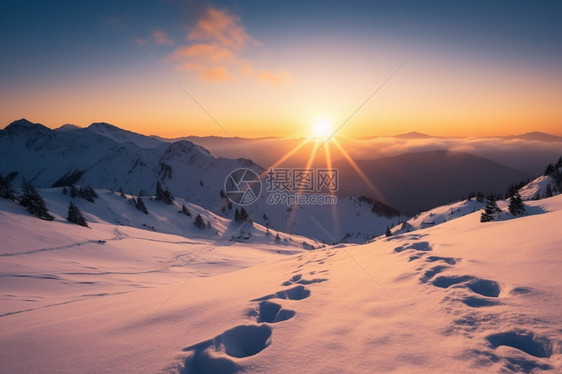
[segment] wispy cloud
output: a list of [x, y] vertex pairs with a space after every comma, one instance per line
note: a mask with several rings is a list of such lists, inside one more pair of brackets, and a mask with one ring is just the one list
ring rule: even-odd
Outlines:
[[282, 69], [277, 72], [272, 72], [267, 70], [263, 70], [258, 73], [257, 79], [264, 82], [270, 82], [273, 87], [277, 87], [284, 83], [291, 81], [293, 78], [291, 74], [287, 70]]
[[224, 10], [213, 8], [207, 8], [200, 19], [196, 23], [192, 30], [187, 35], [187, 40], [201, 40], [213, 43], [218, 43], [228, 48], [235, 50], [239, 50], [251, 44], [260, 44], [248, 34], [240, 18], [236, 15], [231, 14]]
[[150, 37], [146, 38], [137, 38], [135, 42], [139, 45], [144, 46], [151, 44], [158, 45], [162, 45], [173, 46], [174, 43], [165, 31], [161, 30], [156, 30], [151, 33]]
[[262, 68], [257, 73], [254, 67], [254, 62], [244, 57], [244, 52], [251, 48], [262, 44], [249, 35], [240, 17], [223, 9], [210, 7], [205, 9], [187, 34], [186, 39], [190, 44], [178, 46], [169, 58], [177, 63], [178, 68], [196, 72], [198, 79], [216, 82], [224, 82], [233, 81], [243, 77], [250, 77], [258, 81], [270, 83], [275, 87], [291, 80], [291, 74], [283, 68], [276, 73]]
[[156, 30], [152, 33], [152, 37], [154, 44], [159, 45], [170, 45], [170, 46], [174, 44], [173, 42], [168, 35], [164, 31], [160, 30]]

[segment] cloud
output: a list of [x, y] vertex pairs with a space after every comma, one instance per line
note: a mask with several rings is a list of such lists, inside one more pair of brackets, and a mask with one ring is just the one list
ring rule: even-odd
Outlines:
[[156, 30], [147, 38], [138, 38], [135, 40], [137, 44], [141, 46], [145, 46], [149, 44], [158, 45], [166, 45], [170, 46], [174, 45], [174, 43], [167, 34], [167, 33], [161, 30]]
[[173, 42], [165, 32], [161, 30], [156, 30], [152, 33], [152, 37], [154, 44], [159, 45], [170, 45], [170, 46], [174, 44]]
[[208, 66], [201, 64], [188, 63], [183, 66], [189, 70], [195, 70], [199, 79], [214, 82], [220, 82], [231, 81], [235, 80], [235, 76], [228, 71], [224, 68], [220, 66]]
[[283, 83], [288, 82], [292, 80], [292, 75], [287, 71], [282, 69], [277, 72], [272, 72], [267, 70], [263, 70], [258, 74], [257, 79], [260, 81], [267, 82], [271, 83], [273, 87], [277, 87]]
[[144, 46], [148, 45], [148, 39], [140, 38], [136, 38], [135, 40], [136, 44], [138, 44], [140, 46]]
[[240, 18], [236, 15], [231, 14], [226, 11], [210, 7], [206, 9], [202, 16], [193, 28], [188, 34], [187, 40], [202, 40], [206, 41], [217, 42], [224, 46], [235, 50], [239, 50], [245, 47], [249, 44], [259, 44], [256, 40], [249, 36]]
[[196, 59], [210, 64], [221, 62], [232, 62], [236, 61], [236, 58], [230, 49], [214, 44], [205, 44], [201, 43], [177, 48], [171, 56], [175, 59], [179, 59], [192, 60]]
[[244, 52], [251, 48], [262, 44], [249, 35], [240, 17], [223, 9], [210, 7], [205, 9], [188, 33], [186, 39], [190, 44], [179, 46], [168, 57], [177, 63], [178, 68], [196, 72], [198, 79], [215, 82], [223, 82], [234, 81], [240, 78], [249, 77], [258, 81], [270, 83], [275, 87], [292, 79], [289, 72], [283, 69], [275, 73], [268, 70], [263, 69], [256, 73], [254, 62], [244, 57]]

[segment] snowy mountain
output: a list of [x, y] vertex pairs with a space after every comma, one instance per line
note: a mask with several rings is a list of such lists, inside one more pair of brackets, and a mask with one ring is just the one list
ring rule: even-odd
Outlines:
[[[247, 159], [216, 158], [205, 149], [188, 141], [165, 143], [143, 135], [130, 133], [106, 124], [94, 124], [87, 128], [60, 132], [22, 119], [14, 122], [0, 132], [0, 174], [11, 179], [13, 186], [20, 186], [23, 176], [39, 188], [58, 187], [75, 183], [117, 191], [121, 189], [129, 195], [153, 195], [158, 181], [174, 195], [203, 207], [222, 217], [234, 219], [235, 209], [221, 194], [227, 176], [235, 169], [248, 168], [261, 175], [264, 169]], [[373, 213], [371, 205], [356, 198], [339, 198], [336, 205], [304, 205], [292, 206], [268, 203], [268, 194], [264, 193], [251, 205], [246, 207], [251, 219], [261, 224], [283, 232], [315, 238], [330, 244], [335, 241], [362, 242], [383, 233], [387, 226], [397, 223], [400, 217], [385, 217]], [[144, 148], [138, 145], [145, 145], [160, 143], [156, 147]]]

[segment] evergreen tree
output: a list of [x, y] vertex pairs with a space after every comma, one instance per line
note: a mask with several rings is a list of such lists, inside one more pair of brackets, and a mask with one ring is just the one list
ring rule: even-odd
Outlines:
[[33, 186], [28, 182], [24, 179], [22, 183], [22, 195], [20, 200], [20, 204], [26, 208], [30, 213], [36, 216], [41, 219], [51, 221], [55, 219], [48, 211], [46, 204], [44, 200]]
[[182, 204], [182, 210], [179, 212], [187, 216], [191, 216], [191, 214], [185, 205], [186, 204]]
[[226, 199], [226, 195], [224, 191], [224, 190], [221, 189], [220, 192], [220, 197], [224, 199], [225, 197]]
[[386, 228], [385, 236], [388, 237], [392, 236], [392, 233], [389, 227]]
[[149, 213], [141, 197], [137, 197], [135, 201], [135, 207], [139, 210], [148, 215]]
[[75, 185], [73, 184], [71, 184], [69, 192], [70, 193], [70, 197], [73, 198], [77, 196], [79, 192]]
[[483, 202], [484, 198], [484, 194], [482, 192], [478, 192], [476, 196], [477, 203], [478, 202]]
[[482, 212], [480, 221], [483, 222], [488, 222], [498, 218], [498, 213], [501, 211], [497, 205], [495, 199], [488, 199], [486, 206], [484, 208], [483, 212]]
[[120, 197], [125, 198], [126, 198], [126, 197], [122, 188], [121, 186], [119, 189]]
[[86, 185], [79, 188], [78, 193], [80, 196], [88, 201], [93, 203], [95, 202], [95, 198], [99, 197], [95, 191], [91, 186]]
[[549, 176], [553, 174], [555, 170], [556, 170], [554, 165], [553, 164], [549, 164], [546, 169], [544, 174], [545, 176]]
[[6, 179], [4, 179], [0, 174], [0, 197], [14, 201], [16, 200], [16, 194], [14, 190], [11, 185], [10, 181]]
[[238, 209], [239, 208], [236, 208], [234, 216], [234, 221], [236, 222], [240, 222], [240, 213]]
[[206, 228], [205, 227], [205, 223], [200, 214], [197, 214], [196, 219], [195, 217], [194, 225], [200, 229]]
[[280, 241], [281, 239], [279, 235], [279, 233], [276, 233], [275, 239], [276, 241]]
[[86, 227], [88, 227], [87, 223], [81, 212], [77, 206], [71, 201], [70, 202], [68, 212], [67, 221]]
[[156, 187], [156, 200], [159, 201], [163, 201], [164, 203], [168, 205], [172, 205], [173, 203], [173, 197], [169, 190], [166, 187], [166, 190], [163, 189], [159, 181], [158, 180]]
[[400, 230], [407, 231], [405, 232], [410, 232], [410, 231], [412, 227], [405, 219], [402, 223]]
[[241, 208], [240, 214], [239, 218], [240, 222], [246, 221], [250, 221], [249, 216], [245, 208]]
[[523, 203], [522, 199], [519, 193], [517, 191], [510, 199], [509, 204], [509, 208], [508, 208], [510, 213], [515, 216], [519, 215], [523, 215], [525, 211], [525, 207]]
[[545, 198], [548, 198], [553, 196], [553, 193], [551, 184], [549, 183], [547, 186], [547, 188], [544, 195]]
[[558, 169], [562, 167], [562, 157], [560, 157], [557, 162], [555, 166], [556, 168], [557, 169]]

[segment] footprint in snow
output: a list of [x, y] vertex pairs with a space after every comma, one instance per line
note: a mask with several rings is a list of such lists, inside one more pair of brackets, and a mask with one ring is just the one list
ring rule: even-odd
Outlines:
[[288, 280], [282, 283], [282, 286], [289, 286], [293, 284], [307, 285], [311, 284], [324, 282], [328, 280], [329, 279], [323, 278], [317, 278], [308, 280], [302, 278], [302, 274], [296, 274]]
[[415, 242], [410, 244], [408, 243], [394, 248], [393, 253], [399, 253], [408, 250], [415, 250], [419, 251], [426, 252], [432, 251], [432, 247], [430, 246], [429, 242], [425, 241], [420, 241], [422, 242]]
[[271, 344], [271, 337], [272, 329], [264, 324], [259, 325], [240, 325], [225, 331], [214, 338], [204, 341], [183, 349], [188, 354], [183, 363], [183, 367], [180, 371], [181, 374], [234, 373], [242, 369], [236, 362], [228, 357], [241, 358], [252, 356], [257, 354], [266, 348]]
[[311, 293], [309, 289], [308, 289], [302, 285], [298, 285], [298, 286], [271, 294], [252, 300], [250, 301], [263, 301], [278, 298], [276, 299], [295, 300], [301, 300], [309, 297]]
[[256, 323], [275, 323], [285, 321], [294, 317], [296, 312], [292, 310], [284, 309], [279, 304], [267, 301], [261, 301], [256, 308], [249, 311], [248, 316], [256, 318]]
[[479, 278], [467, 275], [460, 276], [440, 276], [432, 281], [433, 285], [440, 288], [448, 288], [455, 285], [461, 285], [469, 289], [473, 292], [482, 296], [491, 297], [498, 297], [501, 291], [498, 283], [494, 281]]

